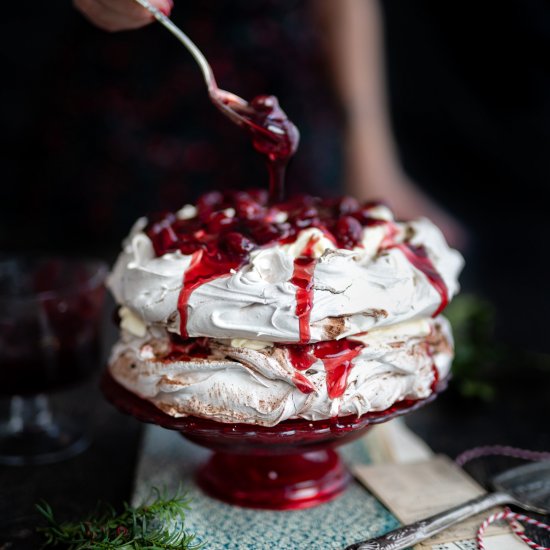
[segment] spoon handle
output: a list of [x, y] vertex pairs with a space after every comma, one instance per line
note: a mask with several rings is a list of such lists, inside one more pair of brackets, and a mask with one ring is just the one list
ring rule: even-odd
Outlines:
[[345, 550], [399, 550], [407, 548], [423, 541], [451, 526], [491, 507], [507, 503], [511, 503], [515, 500], [508, 494], [500, 492], [495, 492], [475, 498], [455, 507], [411, 524], [399, 528], [379, 537], [350, 545]]
[[207, 86], [209, 93], [212, 94], [218, 89], [213, 72], [210, 65], [203, 54], [190, 38], [165, 15], [147, 0], [134, 0], [146, 9], [186, 47], [196, 61], [200, 68]]

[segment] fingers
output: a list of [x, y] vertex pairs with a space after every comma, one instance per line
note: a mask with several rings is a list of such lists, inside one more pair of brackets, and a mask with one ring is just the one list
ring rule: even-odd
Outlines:
[[[152, 22], [154, 18], [148, 11], [133, 0], [73, 0], [74, 7], [78, 10], [92, 23], [102, 29], [111, 32], [135, 29], [142, 27]], [[152, 4], [164, 13], [168, 15], [173, 5], [172, 0], [150, 0]]]

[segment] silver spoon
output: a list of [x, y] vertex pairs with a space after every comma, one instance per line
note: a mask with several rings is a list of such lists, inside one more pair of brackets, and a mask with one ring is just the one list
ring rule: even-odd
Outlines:
[[493, 478], [492, 482], [495, 492], [480, 496], [456, 507], [408, 525], [401, 527], [382, 536], [348, 546], [345, 550], [402, 550], [425, 540], [451, 526], [472, 516], [495, 506], [506, 504], [513, 504], [525, 510], [543, 514], [550, 514], [550, 461], [544, 461], [525, 465], [506, 471]]
[[213, 71], [210, 65], [203, 54], [190, 38], [165, 15], [147, 0], [134, 0], [148, 11], [187, 48], [199, 66], [203, 75], [207, 88], [210, 99], [218, 109], [235, 123], [241, 126], [247, 126], [253, 128], [255, 132], [260, 132], [267, 136], [271, 136], [274, 134], [281, 134], [281, 129], [275, 126], [264, 128], [253, 123], [250, 119], [243, 116], [240, 113], [248, 111], [248, 102], [242, 98], [230, 92], [220, 89], [216, 82]]

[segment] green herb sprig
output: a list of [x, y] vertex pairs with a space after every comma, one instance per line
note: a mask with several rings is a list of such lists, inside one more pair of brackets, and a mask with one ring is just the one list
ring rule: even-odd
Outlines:
[[44, 546], [61, 546], [70, 550], [109, 550], [113, 549], [136, 550], [197, 550], [203, 546], [195, 541], [195, 535], [187, 533], [184, 525], [185, 511], [189, 509], [189, 499], [179, 490], [171, 497], [155, 488], [145, 503], [135, 508], [125, 503], [123, 511], [119, 514], [111, 505], [101, 504], [95, 511], [82, 521], [57, 523], [52, 509], [45, 501], [37, 505], [37, 509], [48, 522], [48, 526], [37, 528], [45, 537]]

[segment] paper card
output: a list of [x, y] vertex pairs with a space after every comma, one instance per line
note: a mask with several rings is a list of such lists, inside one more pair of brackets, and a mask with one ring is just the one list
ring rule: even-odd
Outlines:
[[378, 464], [418, 462], [432, 458], [434, 454], [426, 443], [407, 427], [402, 418], [397, 418], [389, 422], [381, 423], [372, 427], [366, 439], [371, 463]]
[[[355, 475], [404, 525], [429, 516], [476, 497], [486, 492], [477, 483], [447, 457], [443, 456], [436, 456], [430, 459], [414, 463], [398, 464], [357, 465], [352, 468]], [[493, 509], [482, 513], [454, 526], [435, 536], [417, 547], [435, 550], [470, 550], [471, 544], [482, 521], [497, 509]], [[516, 540], [505, 527], [491, 525], [486, 532], [488, 541], [493, 536], [507, 533], [512, 545]], [[518, 546], [510, 546], [510, 548], [523, 548], [520, 542]], [[503, 550], [509, 546], [499, 546]]]
[[[509, 534], [504, 534], [502, 535], [494, 535], [484, 538], [484, 542], [486, 550], [526, 550], [526, 545], [514, 536]], [[432, 550], [477, 550], [477, 545], [475, 540], [464, 540], [460, 541], [436, 544], [428, 547]], [[423, 544], [415, 546], [415, 549], [427, 549], [426, 545]]]

